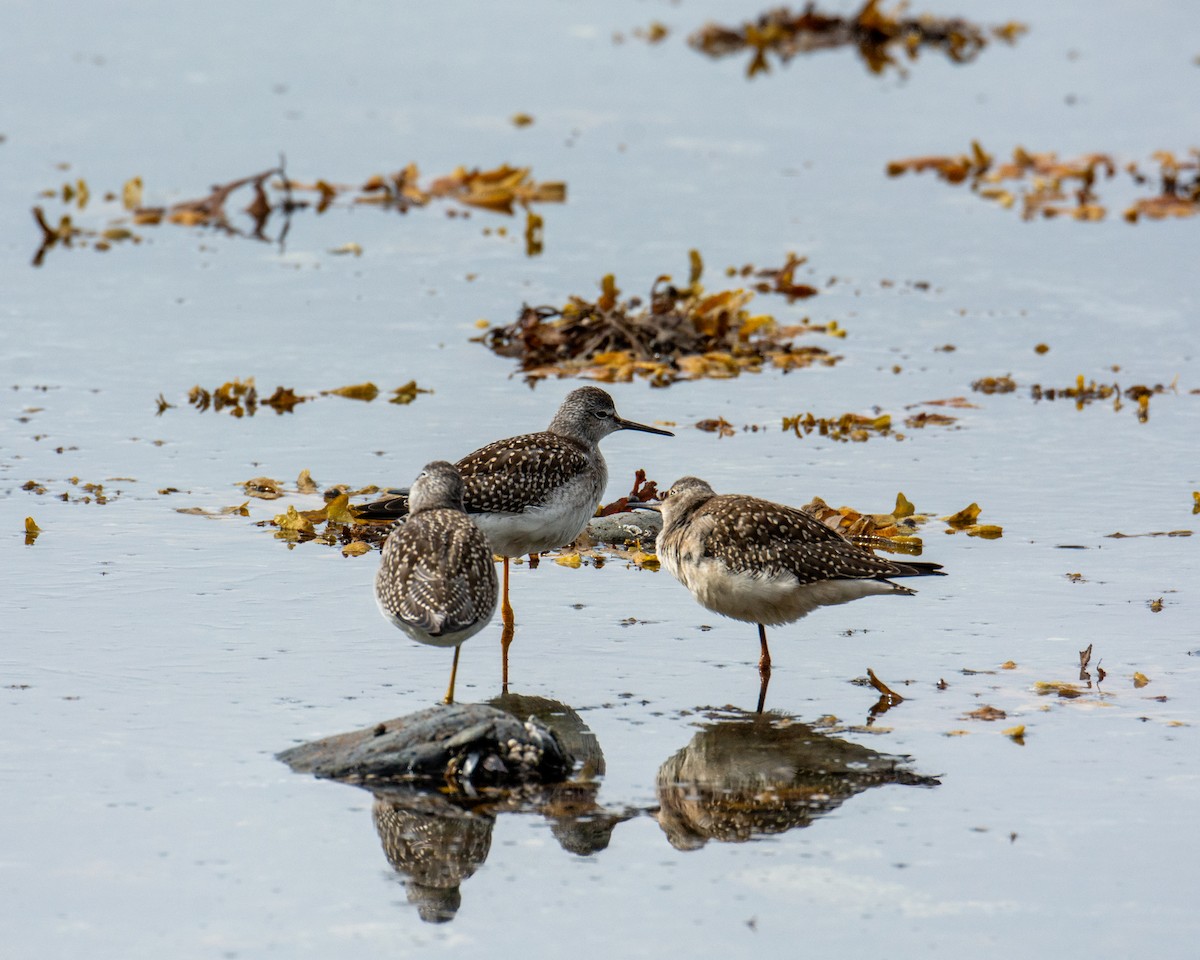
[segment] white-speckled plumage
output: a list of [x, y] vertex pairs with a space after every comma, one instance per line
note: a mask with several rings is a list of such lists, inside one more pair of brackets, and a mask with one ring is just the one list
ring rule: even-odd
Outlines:
[[940, 574], [939, 564], [923, 562], [898, 562], [874, 555], [801, 510], [744, 495], [717, 495], [706, 481], [684, 476], [671, 487], [662, 503], [664, 527], [656, 546], [661, 563], [708, 609], [737, 620], [759, 624], [764, 674], [769, 675], [770, 663], [763, 626], [794, 622], [821, 606], [845, 603], [865, 596], [885, 594], [910, 595], [915, 591], [890, 579]]
[[[496, 609], [498, 581], [488, 539], [463, 510], [463, 481], [457, 469], [446, 461], [428, 463], [409, 493], [410, 515], [390, 533], [384, 545], [375, 583], [375, 599], [382, 614], [411, 638], [422, 643], [456, 649], [454, 664], [456, 670], [459, 645], [487, 625]], [[453, 699], [454, 671], [446, 701]]]
[[[608, 469], [597, 444], [609, 434], [624, 429], [669, 435], [668, 431], [628, 421], [617, 415], [611, 396], [599, 387], [587, 386], [574, 390], [565, 398], [546, 431], [498, 440], [469, 454], [456, 463], [464, 482], [464, 507], [488, 537], [495, 554], [510, 557], [561, 547], [575, 539], [595, 512], [607, 487]], [[407, 497], [392, 497], [357, 507], [358, 516], [371, 519], [398, 517], [407, 513]]]
[[[674, 436], [668, 431], [622, 419], [616, 412], [611, 395], [596, 386], [584, 386], [568, 394], [545, 431], [498, 440], [467, 455], [456, 464], [464, 483], [464, 508], [490, 541], [492, 552], [505, 558], [501, 613], [507, 632], [502, 635], [502, 683], [507, 687], [507, 651], [514, 619], [508, 599], [508, 559], [568, 545], [579, 535], [600, 504], [608, 482], [608, 470], [598, 445], [605, 436], [622, 429]], [[355, 507], [356, 514], [362, 519], [399, 519], [409, 511], [408, 496], [401, 494]]]

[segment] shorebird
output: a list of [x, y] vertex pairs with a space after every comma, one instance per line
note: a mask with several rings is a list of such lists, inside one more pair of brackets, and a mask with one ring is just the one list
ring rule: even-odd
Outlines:
[[461, 644], [488, 624], [496, 608], [498, 584], [488, 540], [463, 509], [464, 483], [455, 466], [443, 460], [427, 464], [408, 494], [408, 517], [387, 536], [375, 582], [375, 598], [382, 615], [416, 641], [437, 646], [454, 646], [454, 656], [445, 703], [452, 703]]
[[942, 574], [940, 564], [925, 562], [896, 562], [873, 554], [799, 509], [744, 495], [717, 495], [707, 482], [691, 476], [678, 479], [662, 499], [663, 529], [657, 540], [657, 552], [664, 566], [706, 608], [736, 620], [757, 624], [761, 649], [759, 667], [761, 683], [758, 710], [761, 714], [772, 665], [765, 628], [796, 621], [821, 606], [840, 604], [871, 595], [912, 595], [915, 591], [891, 579]]
[[[608, 470], [597, 444], [611, 433], [625, 429], [673, 437], [669, 431], [623, 419], [617, 414], [611, 395], [596, 386], [584, 386], [568, 394], [545, 431], [498, 440], [465, 456], [456, 463], [465, 487], [463, 501], [468, 514], [488, 538], [493, 553], [503, 558], [502, 617], [506, 632], [502, 635], [503, 683], [507, 687], [507, 653], [514, 621], [509, 596], [509, 559], [560, 547], [573, 541], [595, 513], [607, 486]], [[397, 519], [409, 511], [408, 497], [402, 494], [357, 506], [356, 515], [363, 519]]]

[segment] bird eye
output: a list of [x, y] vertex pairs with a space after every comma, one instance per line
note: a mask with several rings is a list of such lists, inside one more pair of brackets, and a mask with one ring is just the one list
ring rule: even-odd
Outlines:
[[612, 414], [612, 411], [607, 410], [603, 409], [598, 409], [594, 411], [594, 415], [597, 419], [601, 419], [601, 420], [609, 418]]

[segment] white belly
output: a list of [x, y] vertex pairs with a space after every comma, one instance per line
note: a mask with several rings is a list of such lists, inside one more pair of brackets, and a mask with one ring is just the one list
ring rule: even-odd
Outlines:
[[488, 539], [494, 553], [502, 556], [515, 557], [561, 547], [574, 541], [594, 514], [599, 501], [594, 482], [580, 478], [562, 487], [546, 504], [528, 508], [520, 513], [489, 513], [471, 514], [472, 518]]
[[748, 573], [731, 573], [724, 564], [710, 558], [680, 568], [673, 557], [663, 555], [662, 559], [670, 572], [691, 591], [698, 602], [708, 609], [737, 620], [768, 625], [784, 624], [800, 619], [819, 607], [845, 603], [870, 595], [913, 593], [909, 588], [880, 580], [834, 580], [801, 585], [792, 574], [765, 576]]

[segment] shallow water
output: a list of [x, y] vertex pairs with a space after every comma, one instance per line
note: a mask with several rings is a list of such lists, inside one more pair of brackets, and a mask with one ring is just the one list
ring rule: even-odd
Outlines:
[[[704, 20], [737, 21], [758, 11], [694, 3], [526, 4], [501, 16], [373, 3], [337, 17], [323, 5], [138, 9], [124, 4], [11, 3], [3, 15], [0, 257], [4, 257], [0, 514], [6, 535], [0, 652], [0, 934], [11, 957], [547, 955], [749, 955], [805, 947], [835, 956], [1190, 956], [1195, 952], [1200, 642], [1195, 626], [1197, 537], [1108, 537], [1196, 529], [1191, 492], [1200, 488], [1194, 220], [1126, 225], [1117, 184], [1103, 223], [1030, 222], [926, 176], [883, 177], [888, 159], [964, 150], [973, 137], [992, 150], [1110, 151], [1125, 160], [1193, 146], [1199, 32], [1175, 3], [941, 4], [931, 12], [1030, 23], [1031, 33], [959, 67], [927, 53], [904, 78], [871, 76], [851, 51], [817, 53], [749, 82], [741, 58], [710, 62], [682, 42]], [[849, 336], [816, 340], [845, 357], [836, 367], [671, 386], [614, 385], [624, 416], [677, 423], [675, 440], [621, 433], [605, 441], [615, 498], [640, 466], [662, 483], [693, 472], [722, 490], [888, 511], [900, 490], [922, 511], [945, 516], [976, 500], [1005, 536], [990, 542], [925, 526], [925, 556], [950, 572], [908, 599], [865, 599], [772, 631], [774, 730], [800, 726], [894, 759], [939, 785], [876, 784], [785, 830], [676, 848], [660, 824], [659, 768], [757, 699], [755, 629], [705, 613], [670, 576], [624, 565], [514, 567], [513, 689], [573, 707], [604, 751], [597, 804], [622, 814], [603, 850], [568, 852], [545, 815], [501, 814], [452, 923], [425, 925], [379, 845], [369, 792], [295, 775], [273, 757], [287, 746], [419, 710], [442, 694], [450, 653], [409, 643], [379, 618], [369, 593], [377, 555], [351, 559], [312, 543], [290, 550], [255, 523], [307, 498], [250, 503], [251, 518], [178, 514], [242, 503], [241, 480], [311, 471], [320, 484], [407, 484], [423, 463], [543, 425], [572, 381], [524, 387], [509, 362], [470, 342], [477, 318], [509, 323], [524, 303], [561, 303], [613, 271], [626, 293], [645, 291], [658, 273], [685, 274], [689, 247], [702, 251], [713, 290], [727, 265], [775, 266], [796, 249], [823, 293], [799, 305], [761, 298], [780, 319], [838, 320]], [[142, 245], [50, 251], [40, 269], [29, 265], [40, 238], [28, 210], [66, 179], [85, 178], [96, 195], [141, 174], [151, 202], [172, 202], [273, 164], [282, 150], [294, 176], [351, 182], [416, 161], [427, 175], [508, 161], [569, 186], [566, 204], [544, 206], [545, 254], [525, 257], [520, 218], [348, 210], [295, 215], [283, 246], [176, 227], [148, 228]], [[240, 419], [187, 407], [187, 389], [247, 376], [307, 393], [371, 379], [387, 390], [413, 379], [433, 391], [407, 407], [330, 398]], [[851, 444], [779, 432], [783, 415], [886, 411], [899, 423], [910, 404], [961, 395], [974, 402], [954, 424]], [[1029, 385], [1069, 387], [1078, 375], [1101, 382], [1171, 384], [1139, 424], [1133, 404], [1033, 402]], [[459, 699], [487, 701], [499, 693], [498, 623], [463, 647]], [[1075, 681], [1088, 643], [1108, 678], [1073, 700], [1036, 693], [1037, 682]], [[874, 692], [849, 683], [870, 668], [908, 699], [865, 727]], [[689, 425], [716, 416], [768, 429], [719, 438]], [[1010, 373], [1020, 385], [1012, 395], [973, 394], [974, 379]], [[628, 35], [655, 18], [673, 31], [653, 47]], [[103, 483], [109, 503], [83, 503], [70, 478]], [[985, 704], [1007, 713], [994, 723], [963, 717]], [[26, 515], [45, 531], [27, 547]], [[353, 240], [362, 257], [328, 253]], [[1023, 744], [1000, 732], [1024, 724]]]

